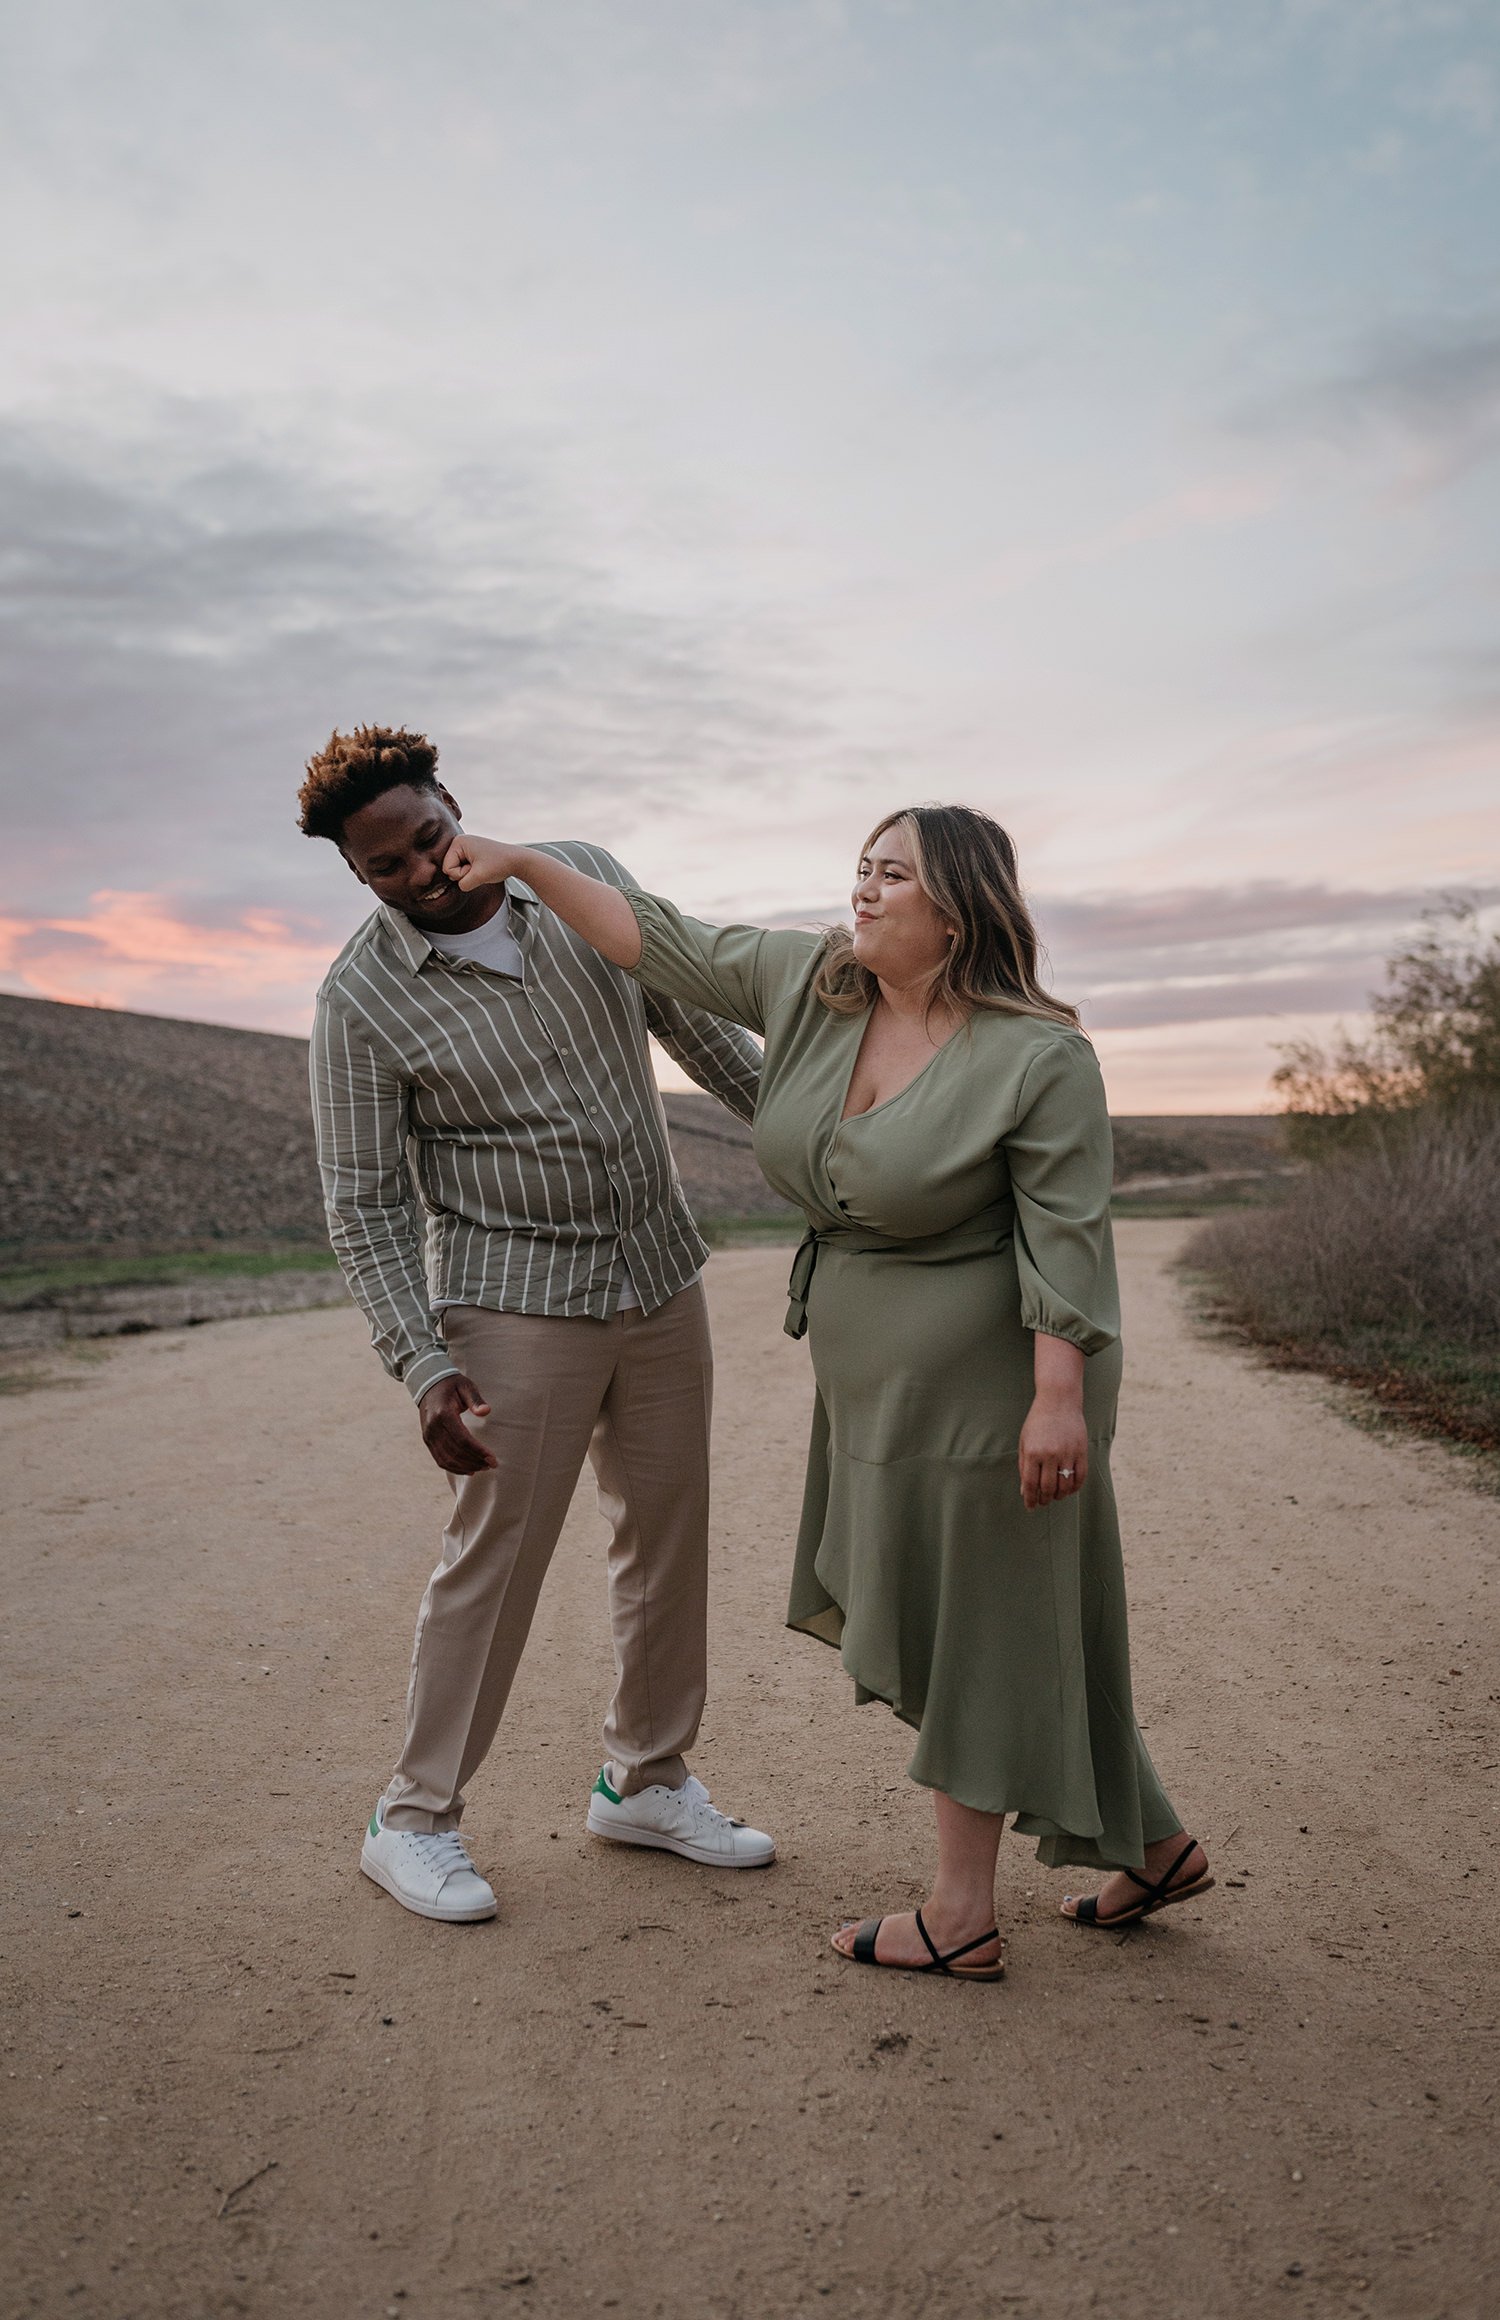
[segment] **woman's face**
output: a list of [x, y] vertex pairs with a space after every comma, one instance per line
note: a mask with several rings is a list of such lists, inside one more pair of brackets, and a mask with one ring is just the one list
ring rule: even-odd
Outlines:
[[856, 960], [883, 981], [899, 987], [928, 977], [946, 960], [952, 929], [917, 880], [905, 834], [897, 824], [879, 833], [860, 862], [852, 897], [855, 919], [853, 945]]

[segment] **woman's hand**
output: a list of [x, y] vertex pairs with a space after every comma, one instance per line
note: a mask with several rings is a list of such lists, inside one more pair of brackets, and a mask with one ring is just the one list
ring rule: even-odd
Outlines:
[[540, 900], [612, 964], [630, 970], [639, 963], [644, 947], [635, 912], [620, 888], [580, 871], [547, 850], [505, 843], [458, 832], [444, 857], [443, 874], [466, 891], [516, 878], [526, 884]]
[[443, 862], [443, 874], [467, 892], [485, 886], [502, 884], [508, 877], [522, 875], [521, 857], [528, 851], [523, 847], [479, 837], [460, 831], [451, 843]]
[[1080, 1350], [1067, 1342], [1038, 1332], [1034, 1352], [1036, 1394], [1021, 1432], [1018, 1458], [1021, 1492], [1026, 1509], [1033, 1511], [1080, 1491], [1088, 1477], [1088, 1434], [1083, 1408], [1084, 1357]]

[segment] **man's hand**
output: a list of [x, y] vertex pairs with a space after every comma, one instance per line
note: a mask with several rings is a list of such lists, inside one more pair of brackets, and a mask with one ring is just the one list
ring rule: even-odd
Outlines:
[[442, 864], [444, 875], [466, 891], [503, 883], [507, 877], [522, 874], [520, 858], [528, 852], [526, 848], [471, 835], [460, 830], [451, 843]]
[[465, 1411], [482, 1418], [490, 1415], [490, 1409], [471, 1380], [461, 1375], [451, 1375], [438, 1381], [421, 1397], [418, 1407], [423, 1439], [434, 1461], [444, 1470], [459, 1475], [495, 1468], [498, 1462], [493, 1453], [472, 1434], [462, 1421]]

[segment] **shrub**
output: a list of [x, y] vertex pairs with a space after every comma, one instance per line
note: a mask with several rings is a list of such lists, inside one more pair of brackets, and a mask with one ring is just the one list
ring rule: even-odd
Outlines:
[[1331, 1158], [1297, 1178], [1281, 1204], [1216, 1220], [1195, 1238], [1189, 1260], [1219, 1280], [1234, 1314], [1261, 1335], [1343, 1343], [1373, 1332], [1432, 1334], [1472, 1346], [1500, 1342], [1500, 1106], [1475, 1104], [1458, 1111], [1429, 1109], [1402, 1121], [1384, 1121], [1361, 1148]]
[[1185, 1262], [1212, 1278], [1220, 1314], [1291, 1363], [1324, 1368], [1374, 1388], [1382, 1400], [1420, 1422], [1486, 1450], [1500, 1448], [1500, 1104], [1475, 1101], [1463, 1106], [1429, 1106], [1406, 1118], [1373, 1124], [1362, 1142], [1330, 1156], [1298, 1177], [1281, 1205], [1217, 1219], [1193, 1238]]
[[1372, 997], [1373, 1031], [1362, 1041], [1341, 1030], [1328, 1050], [1308, 1042], [1287, 1046], [1274, 1078], [1291, 1150], [1316, 1158], [1343, 1145], [1362, 1144], [1383, 1124], [1429, 1107], [1500, 1101], [1500, 936], [1483, 937], [1474, 904], [1457, 897], [1425, 915], [1420, 934], [1387, 962], [1387, 988]]

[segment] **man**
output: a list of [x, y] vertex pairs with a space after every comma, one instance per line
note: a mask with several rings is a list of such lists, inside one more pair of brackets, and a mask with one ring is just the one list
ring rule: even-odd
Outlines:
[[[422, 735], [373, 725], [340, 734], [309, 762], [300, 800], [303, 833], [333, 841], [380, 906], [340, 954], [319, 993], [311, 1050], [313, 1104], [331, 1239], [385, 1366], [409, 1388], [431, 1456], [450, 1476], [454, 1508], [418, 1615], [401, 1758], [363, 1839], [363, 1871], [415, 1914], [458, 1923], [494, 1916], [497, 1903], [459, 1835], [464, 1788], [494, 1740], [552, 1551], [586, 1453], [612, 1533], [608, 1570], [617, 1682], [604, 1727], [607, 1759], [588, 1804], [593, 1833], [723, 1867], [761, 1866], [775, 1858], [772, 1839], [719, 1813], [684, 1761], [698, 1729], [706, 1688], [706, 1553], [711, 1353], [700, 1270], [707, 1253], [682, 1196], [648, 1059], [649, 1030], [709, 1092], [748, 1119], [759, 1079], [760, 1052], [740, 1029], [647, 995], [578, 939], [519, 882], [466, 895], [441, 870], [460, 810], [437, 778], [437, 750]], [[621, 885], [627, 873], [599, 848], [568, 842], [548, 850]]]

